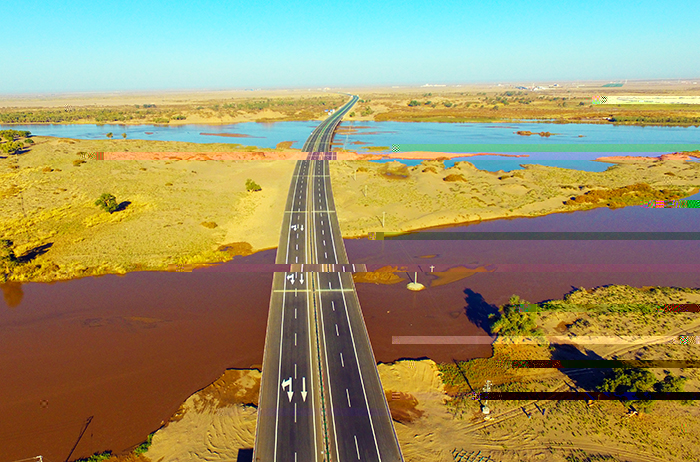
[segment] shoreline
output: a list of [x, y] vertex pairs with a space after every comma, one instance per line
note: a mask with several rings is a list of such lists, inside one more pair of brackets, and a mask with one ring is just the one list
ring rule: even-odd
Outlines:
[[[479, 118], [457, 118], [453, 120], [429, 120], [393, 118], [389, 118], [378, 121], [367, 118], [353, 118], [342, 122], [394, 122], [417, 123], [496, 123], [511, 124], [515, 123], [558, 124], [562, 125], [575, 124], [618, 125], [648, 127], [658, 126], [669, 127], [700, 127], [699, 123], [655, 122], [613, 122], [605, 120], [540, 119], [501, 119]], [[81, 121], [57, 122], [42, 122], [0, 123], [3, 126], [59, 125], [86, 125], [90, 124], [99, 125], [134, 126], [178, 126], [187, 125], [210, 126], [235, 125], [242, 123], [315, 122], [324, 121], [324, 117], [312, 119], [274, 118], [270, 119], [248, 117], [233, 121], [220, 121], [221, 118], [201, 119], [197, 121], [175, 120], [166, 123], [144, 122], [111, 122]]]
[[[37, 143], [25, 153], [0, 160], [0, 173], [5, 179], [0, 187], [0, 204], [3, 208], [0, 238], [14, 240], [14, 253], [21, 258], [51, 243], [51, 249], [36, 256], [9, 275], [9, 282], [55, 282], [100, 275], [144, 271], [167, 271], [226, 263], [236, 255], [248, 255], [277, 248], [279, 237], [277, 220], [282, 218], [294, 164], [277, 160], [307, 157], [300, 151], [230, 151], [231, 144], [196, 145], [192, 143], [127, 140], [75, 140], [37, 136]], [[466, 160], [446, 169], [439, 159], [469, 157], [469, 153], [413, 153], [428, 162], [410, 167], [400, 162], [373, 163], [365, 160], [384, 157], [400, 159], [404, 152], [386, 156], [339, 152], [340, 161], [330, 162], [334, 193], [343, 239], [361, 239], [381, 229], [382, 210], [387, 212], [387, 232], [402, 233], [466, 226], [486, 221], [544, 216], [609, 206], [622, 207], [669, 199], [673, 189], [683, 198], [698, 193], [699, 163], [665, 155], [654, 158], [633, 156], [634, 162], [618, 161], [603, 173], [536, 165], [512, 172], [491, 172], [478, 169]], [[97, 209], [93, 201], [107, 190], [128, 203], [124, 210], [109, 215]], [[107, 157], [121, 155], [125, 162], [106, 162], [73, 156], [82, 151], [106, 151]], [[620, 185], [650, 184], [650, 190], [622, 190], [623, 201], [615, 200]], [[261, 183], [262, 192], [246, 192], [246, 177]], [[122, 249], [116, 258], [102, 259], [113, 247]], [[134, 151], [108, 152], [111, 146], [132, 147]], [[182, 204], [196, 204], [194, 210], [183, 214]], [[561, 186], [555, 189], [541, 186], [553, 183]], [[143, 149], [164, 149], [168, 152], [152, 152]], [[129, 237], [135, 234], [143, 237], [135, 241]], [[572, 203], [572, 197], [587, 199]]]

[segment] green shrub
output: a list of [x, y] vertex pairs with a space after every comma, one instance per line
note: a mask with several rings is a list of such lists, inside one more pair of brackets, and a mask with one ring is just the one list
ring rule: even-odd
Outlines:
[[[533, 315], [522, 308], [530, 305], [529, 303], [520, 299], [517, 295], [513, 295], [507, 304], [503, 305], [499, 310], [499, 316], [493, 324], [491, 328], [491, 333], [496, 333], [507, 336], [520, 336], [541, 335], [540, 331], [537, 327]], [[492, 314], [489, 318], [493, 319], [497, 316]]]
[[141, 444], [136, 448], [133, 451], [135, 455], [140, 455], [146, 453], [150, 447], [152, 443], [153, 433], [148, 435], [146, 442], [145, 442]]
[[413, 100], [408, 103], [408, 106], [412, 107], [419, 106], [420, 104], [417, 100]]
[[114, 195], [107, 193], [103, 193], [100, 198], [94, 203], [105, 211], [110, 213], [110, 214], [117, 210], [118, 206], [116, 201], [116, 197]]
[[96, 453], [91, 456], [87, 458], [82, 458], [75, 461], [76, 462], [98, 462], [105, 461], [110, 459], [112, 455], [112, 451], [105, 451], [107, 452], [100, 453]]
[[261, 186], [256, 183], [251, 179], [247, 179], [246, 182], [246, 189], [248, 192], [259, 191], [262, 189]]

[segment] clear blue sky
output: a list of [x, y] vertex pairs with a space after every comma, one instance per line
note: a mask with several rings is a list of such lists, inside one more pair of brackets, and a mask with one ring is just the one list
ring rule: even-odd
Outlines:
[[342, 86], [498, 82], [680, 78], [700, 78], [700, 0], [677, 1], [641, 0], [634, 2], [586, 0], [523, 1], [469, 0], [418, 2], [370, 0], [337, 1], [171, 0], [40, 0], [36, 1], [2, 0], [3, 23], [0, 34], [4, 57], [0, 81], [0, 94], [53, 92]]

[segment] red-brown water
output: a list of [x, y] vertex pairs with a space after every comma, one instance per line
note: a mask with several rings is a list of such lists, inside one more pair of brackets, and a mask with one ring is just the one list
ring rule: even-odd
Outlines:
[[[4, 284], [0, 312], [0, 462], [41, 455], [51, 462], [66, 460], [89, 416], [94, 416], [72, 458], [83, 457], [102, 450], [121, 451], [137, 444], [169, 418], [189, 395], [214, 381], [226, 368], [259, 367], [262, 360], [272, 274], [260, 272], [223, 272], [204, 269], [189, 273], [135, 273], [48, 284]], [[358, 293], [377, 361], [388, 362], [401, 358], [430, 357], [441, 362], [489, 355], [490, 345], [392, 345], [392, 336], [423, 335], [487, 335], [472, 322], [474, 312], [505, 303], [515, 293], [532, 302], [561, 297], [574, 288], [614, 284], [700, 287], [700, 274], [696, 270], [671, 273], [654, 265], [694, 264], [700, 260], [699, 241], [556, 241], [371, 241], [345, 240], [350, 262], [372, 266], [416, 264], [426, 273], [432, 263], [437, 269], [460, 265], [484, 265], [497, 271], [476, 274], [460, 281], [418, 292], [407, 291], [404, 283], [392, 285], [357, 284]], [[647, 209], [635, 207], [616, 210], [606, 209], [528, 219], [494, 221], [468, 227], [476, 231], [697, 231], [698, 209]], [[634, 264], [634, 272], [568, 272], [498, 271], [498, 265], [535, 263]], [[225, 265], [274, 263], [275, 249], [236, 259]], [[431, 277], [418, 273], [424, 283]]]

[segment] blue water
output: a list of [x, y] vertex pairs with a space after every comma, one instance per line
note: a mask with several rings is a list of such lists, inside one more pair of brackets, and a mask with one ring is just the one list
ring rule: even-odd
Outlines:
[[[183, 125], [177, 126], [155, 125], [91, 124], [56, 124], [0, 125], [0, 129], [29, 130], [32, 134], [40, 136], [51, 136], [67, 138], [92, 140], [99, 139], [107, 139], [105, 135], [111, 131], [114, 135], [114, 139], [121, 139], [121, 134], [126, 132], [128, 139], [190, 142], [197, 143], [221, 143], [238, 144], [273, 149], [279, 142], [290, 141], [296, 141], [291, 147], [300, 149], [318, 123], [313, 121], [294, 121], [292, 122], [260, 123], [253, 122], [224, 125]], [[251, 136], [246, 138], [201, 135], [201, 133], [242, 134]]]
[[[356, 128], [358, 133], [336, 136], [336, 142], [344, 143], [344, 147], [362, 152], [364, 147], [409, 144], [562, 144], [636, 144], [695, 143], [700, 146], [700, 127], [674, 127], [632, 126], [596, 124], [512, 123], [504, 124], [486, 123], [383, 122], [342, 122], [341, 127]], [[186, 125], [174, 126], [106, 124], [100, 126], [95, 124], [63, 125], [55, 124], [33, 125], [0, 125], [0, 129], [28, 130], [37, 135], [82, 139], [106, 139], [105, 134], [112, 131], [118, 140], [125, 131], [129, 139], [239, 144], [271, 149], [282, 141], [294, 141], [293, 148], [300, 148], [318, 123], [314, 121], [258, 123], [254, 122], [224, 125]], [[466, 160], [480, 169], [491, 171], [521, 169], [520, 164], [536, 164], [598, 172], [606, 170], [611, 164], [592, 161], [599, 156], [614, 155], [655, 156], [658, 152], [615, 153], [595, 152], [532, 152], [526, 157], [483, 156], [456, 158], [444, 163], [450, 168], [455, 161]], [[536, 132], [547, 131], [557, 134], [550, 137], [522, 136], [514, 133], [521, 130]], [[200, 133], [232, 133], [249, 135], [249, 138], [207, 136]], [[421, 161], [401, 160], [408, 165], [418, 165]], [[368, 143], [362, 145], [353, 142]]]

